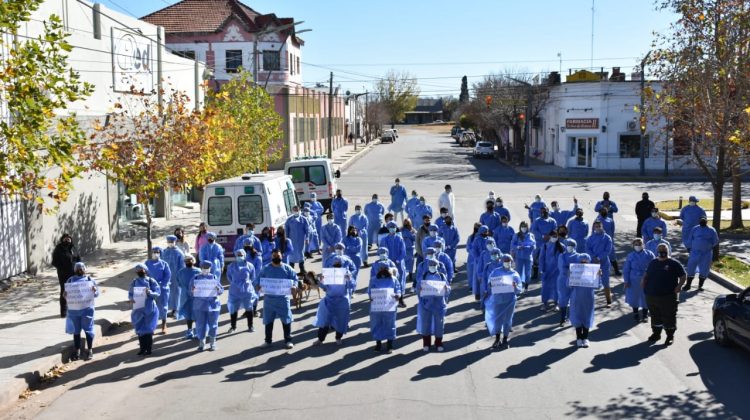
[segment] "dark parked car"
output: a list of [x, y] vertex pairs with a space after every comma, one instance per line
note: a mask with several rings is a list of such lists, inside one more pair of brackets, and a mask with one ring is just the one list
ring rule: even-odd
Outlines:
[[714, 339], [717, 343], [724, 346], [735, 343], [750, 351], [750, 287], [738, 294], [721, 295], [715, 298], [713, 309]]
[[391, 130], [385, 130], [381, 136], [381, 143], [387, 143], [385, 142], [391, 143], [395, 142], [396, 137], [395, 133]]

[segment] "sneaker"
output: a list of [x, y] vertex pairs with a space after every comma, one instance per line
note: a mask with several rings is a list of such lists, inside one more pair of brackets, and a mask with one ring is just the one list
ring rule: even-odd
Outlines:
[[185, 335], [185, 339], [193, 339], [194, 337], [194, 333], [192, 329], [188, 330], [187, 330]]
[[585, 348], [589, 348], [589, 341], [588, 339], [584, 339], [583, 341], [582, 339], [582, 347]]
[[445, 350], [443, 346], [441, 345], [442, 346], [437, 346], [437, 349], [436, 347], [437, 352], [444, 352], [444, 350]]
[[312, 343], [312, 346], [318, 347], [316, 346], [321, 346], [323, 342], [322, 341], [318, 339], [319, 340], [317, 340]]
[[212, 340], [210, 344], [209, 351], [216, 351], [216, 344], [215, 340], [216, 339]]
[[402, 298], [402, 300], [399, 301], [398, 306], [400, 308], [406, 308], [406, 304], [405, 303]]
[[80, 358], [80, 351], [78, 350], [74, 350], [70, 357], [70, 361], [78, 361]]
[[248, 332], [252, 333], [255, 332], [255, 328], [256, 327], [252, 326], [248, 328]]
[[423, 346], [423, 352], [429, 352], [430, 348], [429, 346]]
[[555, 305], [553, 309], [552, 308], [553, 312], [559, 312], [560, 310], [559, 306]]
[[263, 349], [272, 347], [272, 343], [264, 341], [261, 345], [260, 347], [263, 348]]
[[285, 344], [285, 348], [288, 350], [293, 349], [294, 345], [292, 342], [286, 342]]
[[227, 334], [231, 334], [235, 332], [236, 330], [236, 328], [234, 327], [230, 327], [228, 331], [227, 330]]
[[576, 341], [577, 348], [578, 346], [579, 348], [583, 347], [583, 343], [581, 342], [584, 340], [578, 339]]
[[87, 361], [92, 360], [94, 356], [94, 354], [93, 349], [89, 349], [86, 354], [85, 359]]
[[205, 342], [202, 340], [200, 340], [198, 347], [198, 352], [203, 352], [205, 348]]
[[343, 344], [343, 343], [342, 339], [337, 339], [335, 342], [337, 346], [342, 346]]

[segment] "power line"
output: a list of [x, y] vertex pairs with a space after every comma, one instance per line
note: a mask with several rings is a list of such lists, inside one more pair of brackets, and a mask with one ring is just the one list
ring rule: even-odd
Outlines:
[[[452, 62], [422, 62], [400, 63], [347, 63], [325, 64], [318, 64], [325, 68], [332, 66], [341, 67], [374, 67], [397, 66], [415, 66], [438, 65], [469, 65], [492, 64], [515, 64], [538, 63], [559, 63], [559, 59], [529, 59], [525, 60], [497, 61]], [[638, 59], [640, 57], [604, 57], [594, 59], [594, 61], [608, 61], [615, 60]], [[590, 61], [592, 58], [578, 58], [574, 59], [566, 59], [562, 62], [581, 62]]]

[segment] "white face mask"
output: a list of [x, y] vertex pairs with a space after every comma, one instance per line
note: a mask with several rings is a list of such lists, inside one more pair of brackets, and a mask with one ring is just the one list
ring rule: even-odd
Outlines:
[[540, 201], [541, 203], [541, 198], [535, 198], [535, 202], [539, 203]]
[[496, 206], [501, 208], [503, 207], [503, 203], [502, 201], [498, 201], [496, 204]]
[[379, 259], [382, 261], [386, 261], [388, 258], [389, 257], [385, 254], [381, 254], [380, 256], [379, 254]]
[[567, 252], [569, 253], [573, 253], [575, 251], [575, 247], [571, 246], [567, 246]]
[[511, 263], [509, 262], [503, 262], [503, 267], [507, 269], [510, 269], [511, 265]]
[[172, 242], [170, 242], [169, 244], [168, 242], [168, 247], [171, 248], [175, 248], [176, 244]]
[[448, 216], [448, 213], [441, 213], [441, 217], [445, 218], [446, 217]]
[[508, 225], [508, 223], [507, 222], [503, 222], [502, 225], [503, 227], [507, 227]]
[[494, 249], [494, 245], [491, 244], [487, 244], [486, 247], [487, 250], [490, 251]]
[[437, 255], [438, 254], [439, 254], [443, 252], [443, 249], [440, 247], [435, 247]]
[[355, 210], [355, 214], [357, 215], [361, 215], [362, 214], [361, 210]]
[[697, 205], [697, 202], [691, 201], [689, 203], [690, 206], [694, 206]]
[[656, 218], [660, 215], [656, 212], [653, 212], [652, 215], [652, 217]]
[[294, 217], [299, 216], [299, 211], [294, 211], [293, 214]]
[[527, 227], [523, 227], [520, 229], [522, 233], [526, 233], [528, 230], [528, 228]]
[[437, 267], [435, 266], [429, 266], [428, 269], [430, 273], [436, 273], [437, 271]]
[[549, 241], [552, 243], [556, 243], [558, 241], [558, 237], [550, 237]]
[[491, 257], [493, 261], [499, 261], [500, 259], [500, 255], [492, 255], [492, 257]]
[[379, 199], [372, 199], [372, 203], [377, 204], [378, 200]]
[[327, 221], [328, 225], [333, 225], [334, 223], [335, 222], [331, 219]]
[[317, 201], [316, 197], [312, 197], [311, 200], [312, 202], [316, 202]]
[[662, 236], [661, 234], [654, 234], [654, 239], [659, 240], [661, 240]]
[[159, 260], [160, 256], [160, 254], [158, 253], [153, 253], [151, 258], [153, 259], [151, 260]]
[[634, 250], [637, 252], [641, 252], [643, 249], [643, 247], [641, 246], [636, 245], [635, 247], [634, 245]]
[[201, 270], [202, 274], [210, 274], [210, 269], [208, 268], [202, 268]]
[[432, 238], [433, 236], [433, 238], [437, 236], [437, 232], [433, 231], [430, 231], [429, 234]]
[[554, 207], [553, 205], [552, 210], [556, 212], [559, 211], [559, 207], [555, 206]]
[[344, 251], [340, 249], [336, 249], [335, 252], [336, 255], [340, 256], [344, 254]]

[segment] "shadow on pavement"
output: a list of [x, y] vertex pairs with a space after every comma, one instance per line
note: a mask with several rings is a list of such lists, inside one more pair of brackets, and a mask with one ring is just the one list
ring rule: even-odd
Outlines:
[[578, 349], [572, 345], [561, 349], [551, 349], [541, 355], [530, 357], [516, 365], [512, 365], [507, 367], [506, 371], [498, 375], [497, 378], [502, 379], [512, 378], [521, 379], [527, 379], [538, 375], [550, 369], [551, 365], [574, 353]]

